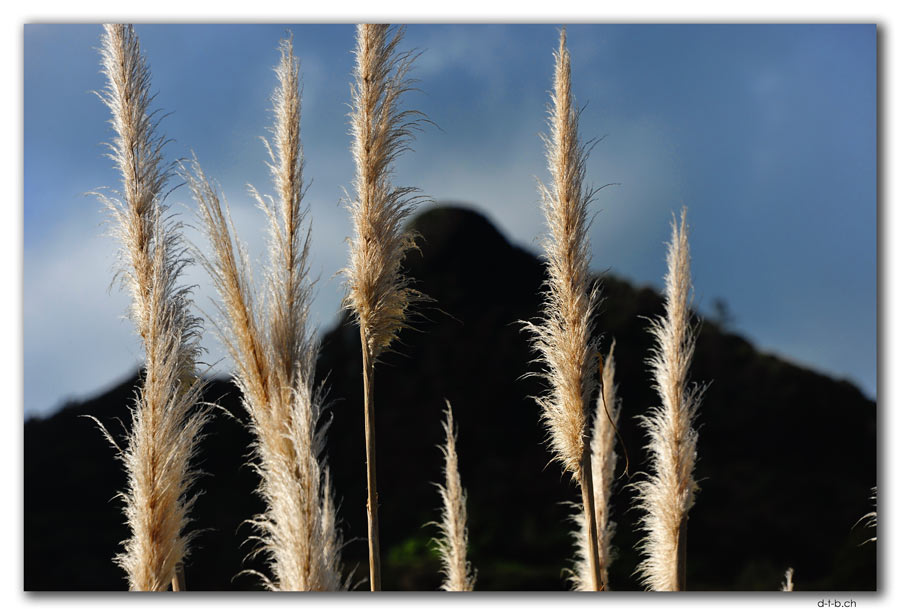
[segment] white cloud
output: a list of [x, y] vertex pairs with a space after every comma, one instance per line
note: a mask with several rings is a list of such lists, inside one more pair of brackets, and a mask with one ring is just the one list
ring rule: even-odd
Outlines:
[[109, 383], [111, 378], [121, 378], [138, 365], [137, 345], [130, 323], [123, 319], [128, 303], [116, 287], [110, 288], [116, 247], [112, 240], [102, 236], [101, 217], [97, 214], [68, 220], [35, 245], [28, 246], [24, 255], [24, 336], [25, 343], [24, 372], [25, 387], [24, 396], [26, 412], [51, 410], [64, 399], [62, 395], [79, 397], [91, 394]]

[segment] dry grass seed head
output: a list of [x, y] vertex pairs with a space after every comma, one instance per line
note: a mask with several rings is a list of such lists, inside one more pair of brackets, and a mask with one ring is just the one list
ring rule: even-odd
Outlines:
[[415, 188], [393, 186], [391, 182], [393, 163], [402, 152], [408, 149], [412, 134], [424, 117], [420, 112], [401, 108], [400, 97], [413, 86], [408, 74], [416, 55], [411, 52], [400, 53], [397, 49], [404, 32], [403, 28], [392, 28], [383, 24], [363, 24], [357, 26], [355, 81], [352, 92], [353, 106], [350, 114], [353, 156], [357, 171], [353, 183], [355, 194], [349, 205], [355, 234], [351, 241], [349, 264], [343, 271], [348, 289], [344, 307], [352, 311], [365, 335], [371, 357], [376, 358], [391, 344], [406, 321], [410, 306], [419, 297], [399, 270], [405, 252], [415, 245], [413, 237], [403, 231], [402, 224], [420, 199]]
[[275, 352], [273, 374], [279, 380], [278, 387], [288, 390], [293, 386], [297, 361], [301, 347], [306, 344], [306, 326], [312, 290], [309, 273], [310, 226], [303, 231], [307, 210], [301, 205], [307, 189], [303, 181], [304, 158], [300, 136], [301, 92], [298, 60], [293, 56], [292, 38], [286, 38], [280, 44], [281, 60], [275, 70], [279, 83], [272, 97], [275, 122], [271, 130], [273, 144], [263, 139], [270, 158], [268, 164], [276, 189], [278, 200], [262, 198], [255, 189], [250, 188], [254, 198], [269, 218], [269, 258], [267, 311], [269, 323], [270, 346]]
[[440, 537], [436, 540], [442, 563], [444, 579], [441, 589], [447, 591], [470, 591], [474, 590], [475, 573], [467, 559], [468, 532], [467, 528], [466, 491], [462, 488], [458, 468], [458, 460], [456, 450], [456, 434], [450, 405], [447, 401], [444, 425], [446, 444], [440, 447], [444, 455], [445, 465], [445, 484], [438, 486], [443, 505], [440, 526]]
[[[870, 528], [877, 528], [877, 509], [866, 514], [857, 521], [854, 525], [854, 527], [861, 522], [865, 522], [863, 527]], [[869, 498], [873, 501], [873, 505], [877, 507], [877, 487], [872, 487], [872, 494]], [[877, 542], [877, 535], [864, 541], [862, 544], [866, 544], [870, 542]]]
[[782, 584], [781, 591], [788, 592], [794, 591], [793, 577], [794, 569], [789, 567], [785, 573], [785, 578]]
[[[609, 591], [608, 569], [614, 558], [612, 541], [617, 524], [611, 520], [610, 500], [612, 493], [617, 456], [615, 452], [616, 428], [621, 412], [621, 401], [618, 397], [615, 376], [614, 339], [602, 368], [602, 387], [595, 406], [591, 447], [592, 472], [594, 492], [595, 516], [598, 533], [598, 553], [601, 569], [601, 579], [605, 589]], [[579, 555], [570, 578], [577, 591], [591, 591], [593, 587], [589, 564], [588, 542], [588, 530], [584, 513], [580, 504], [575, 504], [577, 511], [573, 517], [579, 527], [573, 532]]]
[[199, 319], [190, 314], [190, 290], [177, 284], [180, 273], [191, 262], [181, 240], [180, 225], [165, 216], [164, 191], [172, 166], [163, 164], [164, 137], [157, 134], [158, 123], [150, 109], [150, 72], [133, 27], [120, 24], [105, 24], [102, 37], [101, 62], [107, 85], [99, 97], [109, 107], [116, 136], [110, 146], [110, 156], [122, 175], [123, 189], [119, 198], [99, 195], [112, 214], [115, 231], [123, 247], [121, 274], [132, 295], [132, 317], [142, 339], [146, 355], [145, 373], [138, 399], [132, 409], [132, 428], [124, 450], [119, 451], [127, 472], [127, 489], [122, 495], [127, 521], [132, 533], [116, 560], [127, 573], [131, 590], [166, 590], [175, 573], [175, 567], [188, 555], [191, 533], [186, 530], [195, 496], [187, 496], [198, 474], [192, 463], [208, 413], [197, 407], [203, 386], [195, 374], [195, 363], [199, 353]]
[[262, 554], [270, 568], [271, 577], [257, 572], [269, 589], [333, 591], [347, 586], [340, 581], [339, 554], [342, 543], [336, 524], [330, 483], [322, 478], [328, 471], [322, 456], [325, 425], [321, 423], [322, 392], [313, 382], [318, 347], [315, 334], [307, 325], [312, 286], [307, 274], [310, 237], [301, 203], [305, 190], [302, 180], [303, 159], [300, 138], [299, 66], [289, 39], [281, 42], [281, 61], [276, 71], [279, 81], [273, 99], [275, 122], [273, 129], [274, 147], [265, 142], [271, 159], [269, 163], [279, 200], [250, 192], [268, 215], [270, 260], [266, 275], [268, 295], [264, 304], [257, 307], [246, 257], [233, 241], [233, 226], [219, 203], [218, 196], [195, 161], [192, 173], [187, 174], [213, 249], [213, 257], [204, 262], [221, 296], [221, 309], [226, 323], [219, 328], [237, 367], [236, 380], [242, 392], [254, 438], [255, 467], [261, 479], [258, 491], [266, 504], [266, 511], [250, 521], [259, 534], [253, 537], [258, 546], [254, 554]]
[[670, 591], [678, 588], [677, 554], [680, 528], [693, 504], [697, 485], [693, 477], [697, 443], [697, 433], [693, 425], [704, 389], [696, 385], [688, 385], [688, 373], [695, 346], [695, 332], [690, 320], [691, 283], [690, 274], [690, 260], [685, 209], [682, 209], [680, 224], [673, 220], [672, 236], [667, 255], [665, 316], [652, 322], [650, 329], [656, 340], [656, 346], [648, 362], [654, 376], [654, 388], [661, 398], [661, 405], [642, 418], [642, 425], [648, 430], [651, 473], [648, 479], [634, 485], [638, 495], [637, 508], [645, 512], [640, 524], [646, 533], [639, 547], [645, 558], [638, 570], [644, 583], [654, 591]]
[[585, 430], [587, 409], [596, 387], [596, 367], [597, 341], [592, 336], [593, 317], [599, 300], [599, 291], [590, 283], [588, 230], [589, 226], [588, 208], [595, 191], [583, 188], [587, 150], [578, 141], [578, 116], [571, 93], [570, 60], [563, 29], [556, 57], [553, 95], [548, 111], [550, 135], [544, 138], [551, 181], [550, 187], [539, 184], [543, 208], [549, 231], [543, 245], [547, 260], [547, 278], [542, 320], [525, 328], [532, 333], [533, 345], [546, 369], [544, 374], [549, 390], [538, 402], [549, 433], [551, 450], [567, 471], [580, 480], [579, 466], [584, 448], [583, 435]]

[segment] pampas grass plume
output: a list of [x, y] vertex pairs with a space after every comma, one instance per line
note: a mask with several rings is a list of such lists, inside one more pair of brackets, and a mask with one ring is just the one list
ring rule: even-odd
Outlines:
[[588, 206], [595, 193], [583, 187], [587, 152], [578, 140], [578, 116], [572, 96], [570, 58], [563, 28], [555, 58], [554, 88], [549, 109], [550, 136], [544, 138], [552, 185], [539, 184], [543, 209], [549, 232], [543, 244], [547, 260], [547, 289], [544, 293], [543, 317], [538, 323], [525, 325], [532, 335], [533, 345], [545, 367], [544, 376], [548, 384], [548, 392], [537, 400], [549, 435], [549, 444], [554, 457], [582, 486], [584, 511], [588, 514], [589, 544], [594, 589], [600, 589], [599, 566], [595, 550], [596, 526], [593, 517], [593, 492], [587, 423], [588, 406], [596, 387], [597, 342], [591, 335], [593, 316], [598, 300], [596, 288], [591, 288], [589, 278]]
[[416, 188], [393, 186], [390, 180], [394, 161], [407, 148], [421, 113], [400, 107], [400, 98], [413, 85], [408, 75], [416, 56], [410, 52], [400, 53], [397, 49], [405, 30], [382, 24], [362, 24], [357, 26], [355, 81], [352, 92], [351, 132], [353, 137], [351, 149], [356, 168], [353, 184], [356, 195], [350, 205], [354, 233], [351, 243], [348, 267], [343, 270], [349, 290], [344, 305], [355, 315], [363, 333], [368, 352], [374, 361], [390, 345], [406, 321], [409, 305], [418, 297], [400, 271], [403, 255], [414, 245], [414, 237], [403, 231], [402, 225], [419, 199]]
[[[601, 581], [605, 590], [609, 590], [608, 568], [613, 559], [611, 543], [617, 524], [610, 519], [610, 503], [617, 457], [615, 452], [616, 428], [621, 411], [621, 402], [618, 397], [615, 376], [615, 340], [613, 340], [607, 358], [602, 364], [602, 381], [601, 392], [595, 405], [591, 446], [592, 475], [593, 479], [595, 515], [597, 526], [597, 548]], [[579, 555], [572, 580], [577, 591], [591, 591], [592, 581], [589, 564], [588, 529], [583, 509], [576, 516], [579, 527], [575, 534]]]
[[400, 98], [412, 86], [408, 74], [416, 55], [410, 52], [399, 53], [397, 49], [405, 30], [382, 24], [362, 24], [357, 26], [355, 81], [352, 90], [351, 132], [353, 137], [351, 149], [356, 167], [354, 182], [355, 196], [349, 204], [355, 234], [350, 243], [349, 264], [343, 271], [348, 289], [343, 306], [352, 312], [359, 326], [362, 350], [366, 452], [370, 589], [375, 592], [381, 588], [374, 408], [372, 394], [374, 383], [374, 365], [381, 353], [389, 347], [405, 324], [411, 303], [422, 297], [410, 288], [400, 270], [403, 254], [415, 244], [413, 236], [402, 231], [402, 224], [418, 200], [415, 188], [392, 186], [391, 179], [393, 163], [399, 154], [406, 150], [414, 128], [422, 117], [417, 111], [401, 109]]
[[474, 590], [475, 574], [467, 557], [468, 532], [467, 527], [466, 494], [462, 487], [458, 469], [458, 462], [456, 450], [456, 433], [453, 421], [451, 406], [448, 401], [445, 416], [444, 427], [446, 438], [446, 444], [440, 447], [444, 455], [445, 467], [445, 485], [438, 485], [443, 505], [440, 526], [441, 535], [437, 543], [443, 566], [444, 580], [441, 589], [447, 591], [470, 591]]
[[347, 587], [340, 579], [339, 554], [343, 542], [337, 529], [328, 470], [323, 455], [325, 426], [321, 421], [322, 391], [313, 383], [318, 346], [315, 333], [307, 325], [312, 289], [308, 276], [309, 231], [304, 231], [302, 157], [300, 130], [299, 64], [294, 56], [290, 38], [281, 42], [281, 60], [276, 70], [278, 86], [273, 97], [274, 113], [273, 144], [265, 143], [270, 156], [269, 165], [278, 194], [277, 202], [251, 189], [251, 193], [268, 216], [270, 261], [266, 272], [267, 294], [263, 303], [255, 299], [246, 255], [233, 238], [233, 226], [216, 193], [196, 161], [187, 176], [212, 248], [213, 257], [204, 261], [220, 296], [224, 322], [220, 327], [221, 336], [236, 365], [235, 381], [240, 388], [254, 438], [255, 467], [261, 479], [259, 491], [267, 510], [251, 521], [259, 547], [255, 552], [264, 555], [270, 567], [269, 576], [255, 570], [268, 589], [294, 591], [333, 591]]
[[[865, 522], [863, 527], [870, 528], [877, 528], [877, 509], [866, 514], [853, 525], [855, 525], [861, 522]], [[877, 504], [877, 487], [872, 487], [872, 494], [870, 498], [876, 506]], [[870, 542], [877, 542], [877, 535], [864, 541], [862, 544], [866, 544]]]
[[785, 573], [785, 579], [782, 585], [781, 591], [788, 592], [794, 591], [793, 577], [794, 569], [789, 567]]
[[534, 345], [547, 369], [548, 395], [538, 400], [550, 437], [551, 449], [567, 471], [579, 478], [584, 444], [586, 409], [596, 387], [596, 367], [597, 341], [591, 337], [591, 326], [598, 299], [596, 291], [589, 288], [588, 206], [594, 193], [583, 188], [587, 152], [578, 140], [578, 116], [571, 96], [570, 59], [566, 44], [565, 30], [562, 30], [556, 60], [552, 101], [549, 110], [550, 136], [544, 139], [552, 182], [550, 187], [540, 184], [541, 202], [550, 233], [543, 244], [547, 260], [548, 279], [542, 321], [531, 329], [534, 334]]
[[697, 432], [693, 426], [703, 391], [698, 385], [687, 385], [688, 373], [695, 347], [695, 333], [690, 321], [691, 284], [689, 247], [687, 234], [686, 209], [682, 209], [680, 224], [673, 221], [672, 236], [667, 255], [668, 271], [665, 278], [665, 315], [652, 323], [650, 330], [657, 343], [649, 362], [654, 378], [654, 387], [661, 399], [661, 405], [642, 418], [642, 424], [648, 429], [651, 473], [647, 480], [636, 484], [639, 501], [637, 508], [645, 512], [640, 524], [646, 533], [640, 547], [644, 559], [639, 568], [642, 581], [650, 589], [656, 591], [676, 591], [685, 589], [686, 525], [689, 511], [693, 505], [697, 486], [693, 476], [697, 444]]
[[190, 261], [182, 244], [180, 226], [165, 216], [164, 191], [172, 166], [163, 164], [162, 149], [166, 139], [157, 133], [157, 123], [150, 109], [150, 73], [133, 27], [120, 24], [105, 24], [101, 46], [102, 70], [108, 83], [99, 96], [111, 111], [115, 134], [110, 155], [123, 177], [121, 198], [99, 195], [113, 216], [114, 232], [122, 244], [122, 279], [132, 295], [131, 313], [145, 350], [146, 361], [144, 378], [132, 413], [132, 426], [124, 450], [118, 449], [127, 473], [127, 487], [122, 496], [131, 533], [116, 561], [127, 573], [130, 590], [166, 591], [189, 552], [190, 533], [186, 529], [196, 496], [187, 495], [198, 473], [191, 465], [207, 414], [202, 408], [192, 412], [198, 403], [203, 384], [195, 375], [195, 362], [199, 352], [199, 320], [189, 312], [191, 302], [188, 288], [177, 285], [180, 272]]

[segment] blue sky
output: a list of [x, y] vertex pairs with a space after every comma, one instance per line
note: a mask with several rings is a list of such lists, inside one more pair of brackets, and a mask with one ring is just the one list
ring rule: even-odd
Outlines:
[[[659, 289], [664, 271], [665, 242], [672, 211], [688, 206], [697, 305], [708, 314], [715, 298], [725, 299], [735, 317], [735, 328], [764, 350], [853, 381], [874, 398], [876, 387], [876, 34], [875, 26], [574, 25], [568, 28], [575, 96], [584, 107], [582, 137], [604, 137], [592, 152], [586, 175], [594, 185], [617, 183], [599, 192], [592, 235], [593, 265]], [[117, 244], [108, 238], [100, 204], [86, 192], [119, 183], [102, 143], [111, 138], [107, 110], [91, 92], [103, 87], [98, 55], [99, 25], [25, 25], [24, 40], [24, 398], [26, 413], [51, 411], [66, 399], [91, 395], [131, 372], [141, 362], [140, 346], [125, 316], [128, 297], [111, 283]], [[226, 195], [241, 237], [255, 260], [264, 260], [264, 220], [247, 195], [246, 183], [271, 193], [260, 135], [266, 134], [279, 38], [290, 28], [304, 81], [302, 129], [313, 233], [313, 272], [321, 276], [313, 314], [323, 330], [334, 322], [342, 290], [335, 273], [344, 265], [350, 225], [341, 199], [352, 178], [347, 117], [355, 32], [352, 25], [137, 25], [151, 70], [157, 107], [171, 114], [162, 122], [171, 159], [195, 154]], [[558, 29], [553, 25], [410, 25], [404, 43], [422, 51], [414, 72], [419, 89], [406, 99], [432, 120], [397, 166], [396, 183], [417, 186], [433, 198], [477, 205], [510, 239], [535, 252], [543, 229], [535, 178], [546, 178], [541, 141]], [[200, 308], [212, 314], [210, 286], [201, 270], [188, 273]], [[172, 192], [168, 203], [190, 223], [194, 209], [184, 188]], [[228, 370], [221, 345], [209, 335], [207, 361]]]

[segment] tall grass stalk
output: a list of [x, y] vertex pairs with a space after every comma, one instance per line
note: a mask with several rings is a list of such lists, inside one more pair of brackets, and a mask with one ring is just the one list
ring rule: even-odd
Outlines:
[[224, 323], [219, 330], [236, 366], [235, 380], [241, 391], [254, 437], [255, 468], [261, 479], [259, 490], [267, 510], [250, 522], [260, 532], [256, 537], [271, 569], [269, 575], [257, 572], [270, 590], [305, 591], [334, 591], [342, 588], [339, 560], [341, 537], [337, 530], [330, 482], [323, 454], [324, 438], [321, 389], [313, 383], [319, 342], [307, 323], [312, 290], [308, 267], [310, 232], [305, 226], [303, 160], [300, 133], [299, 63], [294, 56], [290, 38], [281, 42], [281, 60], [276, 70], [278, 85], [273, 96], [274, 113], [273, 142], [264, 141], [270, 156], [269, 166], [277, 192], [277, 200], [250, 191], [269, 218], [269, 262], [266, 274], [266, 294], [262, 302], [254, 296], [246, 255], [233, 238], [233, 226], [214, 189], [196, 161], [187, 175], [214, 254], [204, 262], [220, 295]]
[[543, 421], [549, 430], [551, 449], [555, 456], [581, 485], [583, 506], [587, 519], [591, 588], [599, 591], [602, 587], [598, 555], [591, 458], [591, 448], [587, 417], [590, 401], [596, 389], [597, 343], [590, 333], [598, 298], [596, 287], [591, 287], [589, 274], [588, 207], [594, 192], [583, 187], [587, 151], [578, 138], [578, 113], [572, 100], [570, 57], [566, 45], [566, 31], [562, 29], [555, 59], [554, 89], [549, 110], [550, 136], [544, 138], [552, 184], [548, 187], [540, 183], [543, 210], [550, 230], [544, 245], [547, 261], [548, 277], [541, 322], [526, 327], [533, 333], [533, 344], [546, 368], [545, 376], [549, 386], [548, 394], [538, 399]]
[[453, 421], [451, 406], [448, 401], [445, 416], [444, 427], [446, 438], [446, 444], [440, 447], [444, 455], [445, 465], [445, 485], [438, 485], [443, 505], [440, 529], [441, 535], [437, 542], [443, 566], [444, 580], [441, 589], [447, 591], [470, 591], [474, 590], [475, 574], [467, 557], [468, 532], [467, 527], [466, 494], [462, 487], [458, 467], [458, 460], [456, 450], [456, 433]]
[[355, 80], [352, 90], [351, 130], [353, 138], [351, 149], [356, 166], [354, 182], [355, 195], [349, 204], [355, 233], [351, 243], [348, 267], [344, 271], [348, 288], [345, 305], [354, 315], [359, 326], [362, 350], [367, 479], [367, 509], [369, 552], [370, 590], [379, 591], [381, 585], [374, 404], [374, 368], [379, 355], [388, 348], [405, 322], [410, 304], [417, 296], [399, 270], [404, 252], [415, 244], [413, 237], [403, 232], [402, 224], [417, 201], [415, 188], [393, 186], [391, 182], [392, 167], [397, 156], [406, 149], [420, 115], [417, 111], [401, 109], [400, 98], [412, 85], [407, 75], [416, 56], [410, 52], [400, 53], [397, 49], [403, 34], [403, 28], [395, 29], [383, 24], [357, 25]]
[[[173, 168], [163, 162], [164, 137], [158, 134], [155, 112], [151, 112], [150, 73], [133, 26], [106, 24], [101, 43], [102, 71], [108, 83], [99, 96], [111, 111], [115, 137], [110, 146], [110, 156], [122, 175], [123, 189], [118, 196], [98, 195], [112, 214], [115, 234], [121, 242], [121, 279], [132, 295], [131, 313], [146, 354], [145, 373], [132, 413], [132, 425], [125, 448], [118, 451], [127, 471], [127, 487], [122, 496], [131, 533], [116, 561], [127, 573], [130, 590], [164, 591], [171, 585], [189, 552], [190, 533], [186, 529], [196, 496], [187, 495], [198, 473], [191, 464], [208, 413], [197, 408], [203, 382], [195, 376], [195, 362], [199, 352], [199, 319], [191, 314], [189, 289], [178, 285], [178, 277], [190, 260], [183, 245], [180, 225], [166, 216], [165, 189]], [[183, 577], [173, 588], [184, 588]]]
[[[591, 443], [592, 472], [594, 492], [594, 515], [597, 527], [597, 549], [602, 587], [609, 591], [608, 569], [613, 557], [611, 543], [617, 524], [610, 519], [610, 506], [617, 456], [615, 452], [616, 428], [621, 412], [621, 402], [617, 394], [614, 353], [616, 344], [613, 340], [606, 359], [602, 364], [602, 384], [595, 408], [593, 420], [593, 435]], [[573, 578], [576, 589], [580, 591], [588, 591], [593, 587], [589, 563], [590, 557], [588, 542], [589, 529], [582, 509], [577, 516], [579, 528], [575, 534], [579, 553]]]
[[637, 508], [645, 512], [640, 524], [646, 533], [640, 548], [645, 558], [638, 569], [643, 583], [653, 591], [680, 591], [686, 588], [686, 546], [688, 513], [693, 505], [697, 486], [693, 476], [697, 444], [697, 432], [693, 425], [704, 389], [696, 385], [688, 385], [688, 374], [695, 347], [695, 332], [690, 320], [690, 305], [692, 292], [686, 209], [682, 209], [680, 224], [673, 220], [672, 236], [667, 255], [668, 271], [665, 278], [665, 315], [652, 323], [650, 330], [657, 342], [649, 362], [654, 378], [654, 387], [661, 399], [661, 405], [642, 418], [642, 424], [648, 429], [651, 473], [648, 479], [637, 484], [638, 501]]

